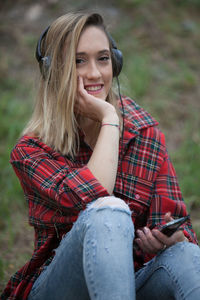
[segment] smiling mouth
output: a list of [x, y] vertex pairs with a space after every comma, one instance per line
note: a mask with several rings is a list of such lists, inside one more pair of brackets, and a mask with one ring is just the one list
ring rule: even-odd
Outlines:
[[96, 85], [92, 86], [86, 86], [85, 89], [89, 92], [95, 92], [100, 91], [103, 87], [103, 85]]

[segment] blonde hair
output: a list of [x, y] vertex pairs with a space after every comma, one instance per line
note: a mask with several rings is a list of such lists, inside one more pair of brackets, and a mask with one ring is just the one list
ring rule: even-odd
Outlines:
[[[85, 27], [92, 25], [102, 28], [109, 39], [102, 17], [98, 14], [74, 13], [70, 13], [60, 17], [52, 23], [42, 43], [42, 56], [51, 56], [51, 63], [46, 78], [41, 75], [39, 89], [33, 114], [23, 133], [25, 135], [30, 133], [36, 136], [53, 149], [65, 155], [75, 156], [79, 148], [79, 130], [77, 121], [74, 110], [77, 86], [76, 59], [76, 50], [81, 33]], [[114, 105], [119, 115], [120, 115], [115, 95], [111, 88], [107, 97], [106, 101]], [[62, 55], [63, 51], [65, 54], [65, 60]], [[110, 46], [111, 49], [111, 41]]]

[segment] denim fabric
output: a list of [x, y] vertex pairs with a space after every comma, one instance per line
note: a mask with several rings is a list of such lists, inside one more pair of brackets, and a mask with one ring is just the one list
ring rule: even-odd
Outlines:
[[124, 299], [131, 300], [135, 299], [135, 293], [133, 265], [132, 246], [134, 235], [134, 229], [131, 217], [131, 213], [127, 205], [127, 208], [104, 207], [100, 208], [96, 208], [90, 207], [81, 213], [70, 232], [65, 235], [56, 251], [56, 255], [50, 265], [44, 270], [36, 281], [29, 296], [28, 300], [65, 300], [87, 300], [91, 299], [100, 300], [119, 300]]
[[169, 300], [173, 299], [182, 300], [200, 300], [200, 248], [194, 244], [186, 242], [180, 242], [162, 251], [143, 268], [136, 273], [136, 280], [137, 300]]
[[100, 300], [155, 300], [159, 299], [166, 300], [174, 299], [189, 300], [200, 300], [200, 248], [193, 244], [185, 242], [179, 243], [161, 252], [144, 267], [136, 273], [134, 278], [132, 247], [134, 235], [134, 227], [131, 218], [131, 213], [128, 207], [104, 207], [96, 208], [90, 205], [86, 210], [81, 213], [70, 232], [65, 235], [56, 251], [56, 254], [52, 262], [42, 273], [36, 281], [29, 296], [28, 300], [87, 300], [91, 299]]

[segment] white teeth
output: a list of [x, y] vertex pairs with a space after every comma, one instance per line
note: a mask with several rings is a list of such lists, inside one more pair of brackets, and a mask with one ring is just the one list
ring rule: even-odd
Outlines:
[[100, 89], [101, 89], [101, 85], [97, 86], [94, 86], [86, 87], [86, 90], [91, 91], [96, 91]]

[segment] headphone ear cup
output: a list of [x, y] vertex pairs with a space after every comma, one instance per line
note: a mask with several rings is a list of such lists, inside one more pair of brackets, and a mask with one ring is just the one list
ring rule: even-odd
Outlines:
[[42, 57], [39, 63], [41, 73], [44, 79], [46, 79], [50, 68], [51, 61], [51, 57], [49, 56], [44, 56], [46, 57]]
[[113, 56], [113, 61], [112, 59], [113, 67], [113, 77], [115, 77], [119, 76], [120, 72], [121, 72], [123, 65], [123, 57], [122, 53], [119, 49], [115, 48], [112, 48]]
[[107, 34], [112, 46], [111, 47], [112, 56], [113, 72], [113, 77], [118, 77], [122, 69], [123, 65], [123, 57], [122, 53], [117, 47], [117, 45], [115, 41], [109, 33], [107, 33]]

